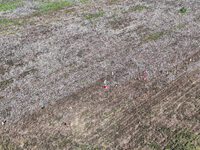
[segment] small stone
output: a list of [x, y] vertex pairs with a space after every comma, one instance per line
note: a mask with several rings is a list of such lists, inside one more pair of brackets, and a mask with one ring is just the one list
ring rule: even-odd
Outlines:
[[3, 122], [2, 120], [2, 126], [5, 125], [6, 121], [5, 119]]

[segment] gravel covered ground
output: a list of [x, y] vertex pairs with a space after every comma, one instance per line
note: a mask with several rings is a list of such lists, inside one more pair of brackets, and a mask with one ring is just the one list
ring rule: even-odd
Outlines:
[[[71, 94], [79, 89], [92, 83], [104, 76], [113, 72], [116, 78], [108, 84], [119, 84], [146, 70], [147, 79], [160, 70], [166, 70], [199, 50], [200, 40], [199, 20], [194, 22], [200, 12], [199, 6], [197, 1], [131, 1], [108, 1], [89, 1], [84, 3], [77, 3], [66, 7], [55, 12], [50, 12], [41, 16], [37, 16], [27, 19], [27, 22], [34, 22], [34, 25], [24, 25], [19, 33], [11, 34], [7, 35], [3, 34], [0, 40], [1, 48], [1, 54], [0, 61], [1, 65], [0, 88], [0, 94], [1, 98], [0, 105], [1, 114], [0, 119], [5, 120], [12, 121], [31, 110], [49, 102], [53, 103], [53, 99], [59, 99]], [[181, 6], [187, 7], [188, 12], [184, 14], [178, 13]], [[138, 5], [149, 7], [141, 10], [133, 9]], [[102, 15], [88, 15], [91, 14], [97, 14], [103, 11]]]
[[[60, 9], [46, 11], [40, 1], [21, 1], [23, 4], [14, 9], [5, 11], [0, 11], [0, 121], [6, 120], [10, 123], [18, 119], [27, 113], [49, 103], [53, 104], [64, 98], [67, 101], [69, 95], [76, 92], [84, 87], [88, 87], [100, 79], [112, 74], [114, 76], [107, 82], [108, 88], [113, 86], [120, 85], [131, 79], [149, 80], [162, 69], [165, 73], [171, 68], [194, 54], [200, 50], [200, 1], [194, 0], [181, 0], [183, 1], [168, 0], [164, 1], [160, 0], [137, 0], [133, 1], [111, 0], [90, 0], [88, 1], [75, 1]], [[177, 77], [172, 74], [166, 82], [170, 82]], [[188, 10], [184, 13], [179, 12], [183, 6]], [[9, 18], [9, 22], [4, 20]]]
[[[1, 0], [0, 2], [4, 4], [5, 3], [9, 4], [9, 7], [5, 7], [8, 8], [13, 8], [11, 9], [5, 9], [3, 6], [0, 12], [0, 17], [3, 18], [17, 18], [27, 16], [36, 12], [41, 8], [45, 7], [45, 2], [59, 2], [61, 3], [66, 1], [64, 0]], [[79, 2], [82, 0], [69, 0], [66, 2], [75, 3]]]

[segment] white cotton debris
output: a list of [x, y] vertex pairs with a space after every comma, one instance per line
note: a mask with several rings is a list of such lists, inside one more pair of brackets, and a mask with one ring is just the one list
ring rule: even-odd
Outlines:
[[105, 84], [108, 82], [105, 80], [104, 83]]

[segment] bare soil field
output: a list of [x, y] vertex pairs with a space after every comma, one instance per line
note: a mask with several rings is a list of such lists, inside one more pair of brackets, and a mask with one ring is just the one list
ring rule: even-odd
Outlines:
[[37, 150], [74, 149], [120, 149], [141, 149], [146, 150], [150, 149], [165, 150], [200, 150], [200, 93], [199, 89], [200, 65], [200, 2], [196, 0], [174, 1], [176, 0], [157, 1], [137, 0], [133, 1], [111, 0], [81, 0], [83, 1], [57, 2], [40, 1], [30, 2], [22, 1], [18, 4], [2, 2], [0, 6], [0, 121], [6, 121], [0, 128], [0, 149], [33, 149]]

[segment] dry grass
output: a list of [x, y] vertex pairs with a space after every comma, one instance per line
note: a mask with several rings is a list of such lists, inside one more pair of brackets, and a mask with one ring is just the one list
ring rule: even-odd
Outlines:
[[[0, 120], [7, 120], [6, 124], [1, 127], [0, 149], [45, 149], [49, 150], [62, 149], [169, 149], [199, 149], [200, 144], [199, 115], [200, 111], [199, 90], [199, 67], [200, 55], [199, 22], [193, 20], [198, 18], [199, 6], [195, 1], [191, 2], [181, 1], [188, 11], [179, 14], [179, 1], [166, 2], [134, 1], [107, 0], [101, 1], [84, 1], [80, 3], [65, 6], [60, 9], [60, 5], [48, 4], [49, 8], [57, 9], [20, 18], [24, 23], [9, 26], [9, 30], [2, 29], [1, 37], [0, 78]], [[103, 88], [105, 80], [107, 80], [107, 89]], [[42, 104], [45, 108], [41, 109]], [[66, 117], [62, 117], [64, 113]]]

